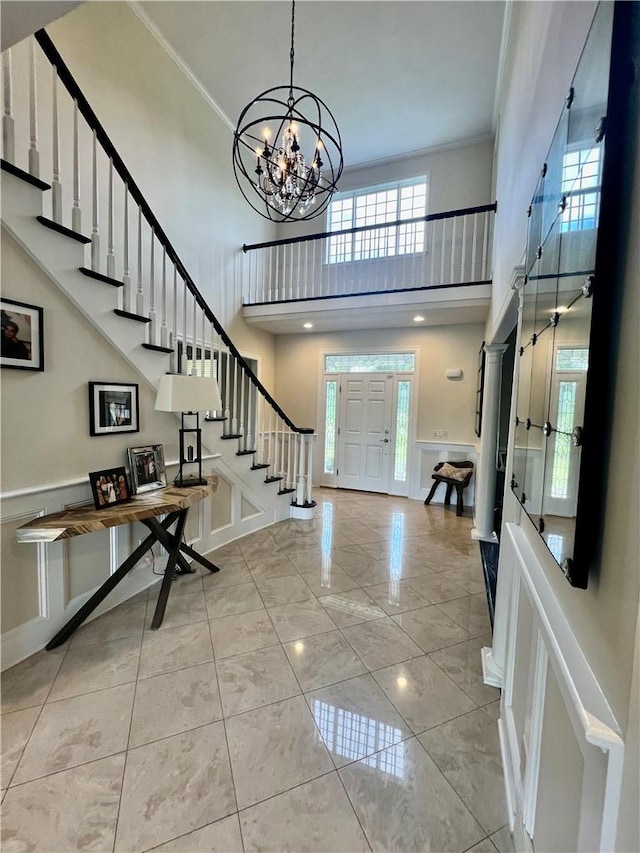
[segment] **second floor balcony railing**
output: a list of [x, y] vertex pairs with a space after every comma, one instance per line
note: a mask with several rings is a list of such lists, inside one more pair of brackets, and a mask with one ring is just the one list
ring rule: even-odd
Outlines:
[[491, 282], [491, 244], [496, 203], [432, 214], [422, 217], [309, 235], [243, 246], [245, 257], [243, 299], [245, 305], [323, 298], [485, 283]]

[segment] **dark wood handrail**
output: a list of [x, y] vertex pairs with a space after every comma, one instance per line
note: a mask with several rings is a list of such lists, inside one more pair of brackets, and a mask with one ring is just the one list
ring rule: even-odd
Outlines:
[[46, 57], [55, 68], [60, 80], [70, 95], [77, 103], [79, 111], [91, 129], [96, 135], [97, 140], [113, 163], [113, 167], [126, 185], [131, 196], [139, 206], [157, 238], [197, 302], [234, 358], [239, 364], [251, 382], [277, 413], [294, 432], [304, 434], [312, 434], [315, 429], [298, 427], [286, 414], [269, 393], [245, 361], [210, 308], [187, 271], [173, 246], [99, 120], [89, 104], [72, 74], [49, 36], [44, 29], [40, 29], [34, 36]]
[[407, 219], [403, 219], [387, 222], [349, 228], [337, 231], [328, 231], [295, 237], [266, 242], [243, 245], [243, 251], [246, 252], [259, 249], [311, 241], [343, 235], [374, 231], [404, 225], [445, 219], [485, 212], [495, 212], [497, 208], [497, 201], [490, 204], [448, 211]]

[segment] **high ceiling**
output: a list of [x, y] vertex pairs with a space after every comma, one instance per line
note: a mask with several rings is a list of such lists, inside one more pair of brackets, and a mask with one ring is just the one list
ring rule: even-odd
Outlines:
[[[334, 114], [342, 134], [345, 168], [491, 134], [505, 3], [492, 0], [414, 0], [408, 3], [403, 0], [302, 0], [296, 4], [295, 83], [311, 90], [325, 101]], [[258, 2], [207, 0], [149, 0], [135, 5], [200, 83], [233, 127], [243, 107], [264, 89], [288, 84], [291, 4], [282, 0]]]

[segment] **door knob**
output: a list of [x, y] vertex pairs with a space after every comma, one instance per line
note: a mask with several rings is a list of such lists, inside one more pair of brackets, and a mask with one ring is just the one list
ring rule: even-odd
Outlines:
[[383, 439], [380, 440], [380, 441], [385, 443], [389, 443], [389, 439], [387, 438]]

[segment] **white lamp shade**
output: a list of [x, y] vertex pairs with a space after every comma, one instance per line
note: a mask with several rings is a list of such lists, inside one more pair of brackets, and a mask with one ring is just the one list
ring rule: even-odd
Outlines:
[[221, 411], [222, 403], [216, 379], [210, 378], [172, 374], [166, 374], [161, 377], [157, 392], [154, 410], [174, 412], [194, 412], [212, 410]]

